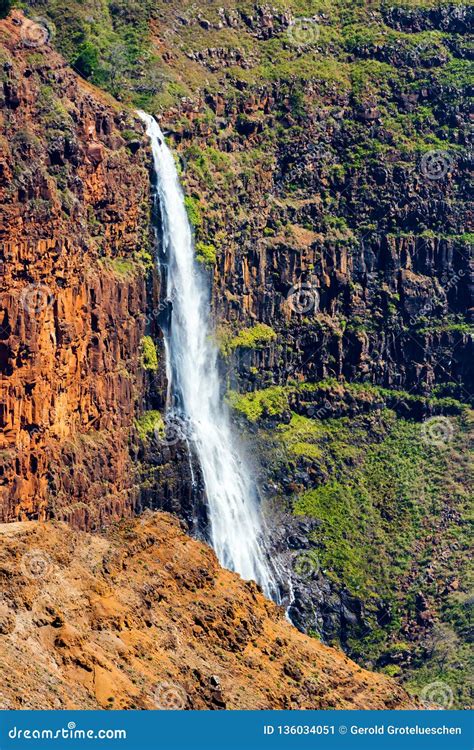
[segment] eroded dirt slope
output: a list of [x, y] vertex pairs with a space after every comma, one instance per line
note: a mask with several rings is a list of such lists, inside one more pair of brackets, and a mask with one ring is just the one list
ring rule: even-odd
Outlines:
[[244, 582], [236, 575], [220, 568], [212, 549], [185, 536], [178, 521], [169, 515], [147, 513], [141, 521], [123, 522], [102, 537], [74, 531], [63, 524], [31, 522], [0, 526], [0, 670], [2, 674], [1, 703], [16, 708], [185, 708], [189, 709], [338, 708], [377, 709], [415, 707], [407, 695], [392, 679], [363, 670], [339, 652], [299, 633], [285, 620], [284, 613], [262, 596], [254, 584]]

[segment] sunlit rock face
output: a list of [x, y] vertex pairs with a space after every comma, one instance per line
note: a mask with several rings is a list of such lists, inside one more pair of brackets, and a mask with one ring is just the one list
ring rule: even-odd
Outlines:
[[[0, 222], [2, 288], [0, 298], [1, 438], [0, 521], [55, 516], [85, 527], [96, 527], [106, 517], [129, 513], [136, 500], [129, 449], [130, 435], [141, 392], [140, 345], [145, 323], [146, 294], [141, 251], [147, 247], [149, 203], [148, 157], [139, 124], [107, 97], [80, 80], [47, 43], [31, 46], [31, 31], [19, 13], [2, 22], [1, 68], [3, 105], [0, 124], [2, 212]], [[123, 138], [124, 130], [138, 129], [134, 143]]]

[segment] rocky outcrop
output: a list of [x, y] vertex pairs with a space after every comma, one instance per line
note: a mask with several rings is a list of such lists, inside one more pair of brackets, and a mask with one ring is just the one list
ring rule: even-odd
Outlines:
[[0, 576], [0, 636], [3, 676], [0, 697], [1, 708], [46, 709], [291, 709], [374, 709], [417, 708], [416, 703], [390, 678], [365, 672], [340, 652], [299, 633], [285, 619], [284, 612], [263, 597], [256, 585], [220, 568], [210, 547], [191, 540], [182, 531], [177, 520], [165, 514], [146, 514], [141, 521], [123, 522], [105, 536], [74, 532], [62, 524], [36, 522], [4, 525], [1, 529]]
[[80, 79], [44, 40], [38, 45], [34, 25], [16, 11], [1, 24], [2, 44], [0, 48], [1, 98], [0, 141], [1, 145], [0, 186], [2, 205], [0, 223], [2, 292], [0, 298], [0, 368], [1, 374], [0, 437], [0, 521], [54, 516], [88, 528], [98, 527], [105, 518], [130, 512], [137, 499], [129, 445], [134, 419], [141, 404], [142, 374], [139, 349], [145, 326], [146, 289], [144, 268], [148, 241], [149, 199], [148, 157], [140, 123], [119, 108], [115, 102]]
[[465, 33], [472, 24], [473, 9], [468, 4], [438, 5], [437, 6], [413, 8], [408, 6], [382, 7], [383, 16], [389, 25], [404, 32], [414, 32], [430, 30], [437, 30], [447, 32]]
[[[472, 240], [467, 185], [462, 175], [469, 169], [470, 133], [462, 78], [452, 72], [466, 60], [463, 38], [469, 21], [467, 7], [412, 9], [385, 6], [375, 11], [365, 31], [350, 25], [340, 34], [337, 17], [314, 19], [315, 29], [293, 28], [271, 27], [284, 55], [307, 66], [298, 78], [298, 68], [280, 66], [267, 81], [262, 73], [222, 76], [214, 88], [163, 116], [184, 158], [186, 188], [202, 205], [202, 222], [196, 229], [199, 240], [216, 244], [217, 258], [213, 276], [215, 317], [236, 330], [260, 321], [272, 326], [279, 338], [248, 357], [249, 367], [243, 368], [241, 388], [252, 389], [296, 377], [311, 380], [334, 376], [423, 393], [448, 387], [460, 400], [469, 398], [473, 388], [472, 355]], [[324, 68], [317, 53], [308, 53], [321, 43], [328, 24], [338, 41], [324, 48], [332, 63]], [[233, 22], [244, 33], [254, 34], [237, 9]], [[421, 33], [433, 27], [447, 32], [443, 40]], [[199, 64], [212, 71], [210, 59], [200, 49]], [[228, 51], [229, 65], [236, 65], [232, 46]]]

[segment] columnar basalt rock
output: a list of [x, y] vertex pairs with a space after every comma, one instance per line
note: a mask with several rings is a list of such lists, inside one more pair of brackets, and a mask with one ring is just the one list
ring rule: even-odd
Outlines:
[[[130, 511], [137, 499], [129, 447], [135, 414], [141, 403], [142, 375], [139, 350], [145, 325], [146, 289], [143, 257], [148, 243], [149, 190], [148, 157], [140, 123], [119, 109], [116, 103], [81, 80], [47, 44], [32, 47], [24, 32], [25, 18], [18, 12], [1, 22], [2, 45], [0, 51], [2, 109], [0, 122], [2, 210], [0, 224], [2, 291], [0, 299], [1, 436], [0, 453], [0, 521], [54, 516], [67, 519], [80, 526], [94, 528], [110, 516], [118, 517]], [[133, 148], [127, 145], [127, 130], [136, 130]]]
[[[237, 112], [234, 101], [221, 115], [228, 125], [224, 135], [219, 135], [220, 150], [240, 155], [269, 147], [267, 167], [258, 166], [246, 180], [234, 175], [229, 200], [223, 200], [191, 165], [185, 175], [189, 192], [201, 198], [204, 221], [197, 234], [206, 243], [223, 232], [213, 276], [215, 315], [237, 330], [258, 321], [272, 325], [279, 337], [264, 350], [252, 354], [252, 365], [259, 373], [243, 373], [247, 387], [258, 387], [269, 382], [284, 383], [293, 375], [311, 380], [331, 376], [368, 380], [387, 387], [429, 392], [436, 384], [459, 383], [458, 397], [463, 398], [472, 389], [472, 337], [469, 326], [472, 303], [472, 270], [465, 188], [462, 183], [463, 160], [444, 154], [447, 174], [437, 181], [423, 175], [419, 162], [396, 167], [382, 158], [376, 165], [369, 161], [339, 178], [336, 167], [349, 157], [351, 146], [339, 123], [340, 118], [356, 119], [354, 105], [339, 95], [329, 96], [331, 106], [295, 120], [292, 139], [283, 135], [276, 149], [268, 134], [277, 121], [266, 105], [269, 100], [290, 114], [291, 106], [276, 87], [257, 98], [243, 95]], [[176, 141], [183, 152], [210, 141], [189, 123], [190, 132], [176, 132]], [[313, 296], [313, 305], [295, 304], [295, 296], [301, 290]], [[216, 112], [222, 110], [222, 98], [207, 100]], [[239, 126], [239, 117], [245, 117], [246, 130]], [[317, 100], [321, 95], [314, 91], [307, 94]], [[326, 203], [328, 192], [331, 196], [331, 210]], [[280, 115], [280, 130], [285, 117]]]

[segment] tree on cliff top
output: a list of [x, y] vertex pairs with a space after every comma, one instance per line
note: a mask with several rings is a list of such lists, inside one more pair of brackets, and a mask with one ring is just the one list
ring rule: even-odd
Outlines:
[[76, 70], [86, 79], [92, 76], [99, 66], [99, 54], [97, 49], [90, 41], [86, 41], [80, 47], [78, 56], [76, 58], [73, 63]]
[[12, 0], [0, 0], [0, 18], [4, 18], [7, 17], [11, 9], [12, 5]]

